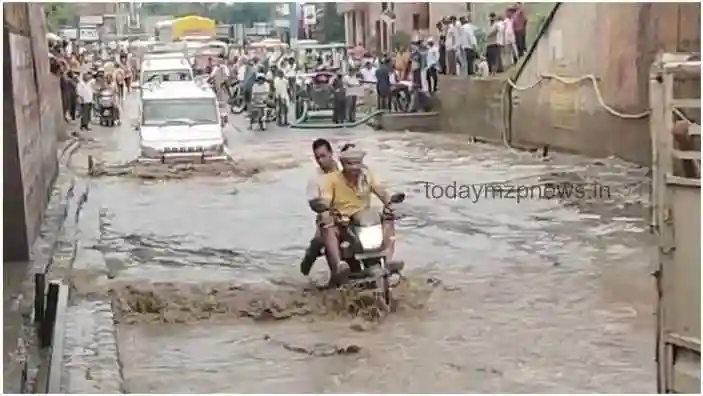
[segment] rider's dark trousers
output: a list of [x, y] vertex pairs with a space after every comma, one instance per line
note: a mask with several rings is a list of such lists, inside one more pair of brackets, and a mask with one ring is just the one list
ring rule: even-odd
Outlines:
[[311, 270], [311, 269], [319, 255], [324, 246], [324, 242], [319, 234], [316, 234], [314, 238], [310, 241], [307, 251], [306, 249], [305, 255], [300, 265], [300, 269], [303, 275], [308, 276]]

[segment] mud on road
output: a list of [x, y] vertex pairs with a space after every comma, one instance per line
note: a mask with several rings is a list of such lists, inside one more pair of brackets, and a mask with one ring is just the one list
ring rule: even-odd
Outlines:
[[[364, 128], [324, 131], [272, 129], [263, 133], [231, 128], [226, 132], [232, 163], [207, 167], [186, 165], [146, 167], [132, 163], [138, 148], [137, 135], [127, 128], [94, 128], [72, 160], [73, 170], [90, 192], [79, 227], [80, 253], [70, 271], [76, 304], [88, 313], [98, 300], [110, 302], [117, 327], [116, 337], [125, 391], [136, 393], [305, 392], [654, 392], [652, 292], [648, 271], [651, 244], [646, 214], [647, 170], [614, 160], [598, 161], [556, 154], [548, 161], [492, 146], [469, 144], [462, 137], [374, 132]], [[339, 291], [320, 291], [311, 285], [326, 278], [324, 261], [319, 260], [309, 281], [296, 268], [313, 230], [313, 218], [305, 203], [305, 185], [314, 172], [309, 144], [323, 135], [337, 147], [352, 141], [368, 152], [368, 165], [394, 190], [407, 192], [408, 199], [399, 210], [397, 255], [406, 261], [406, 278], [396, 291], [396, 311], [386, 316], [367, 296]], [[599, 183], [611, 186], [611, 195], [596, 199], [506, 200], [429, 199], [424, 190], [423, 183]], [[74, 373], [91, 361], [73, 358]], [[89, 176], [88, 155], [100, 166]], [[134, 114], [134, 102], [127, 102], [127, 114]], [[69, 342], [78, 352], [81, 337]]]

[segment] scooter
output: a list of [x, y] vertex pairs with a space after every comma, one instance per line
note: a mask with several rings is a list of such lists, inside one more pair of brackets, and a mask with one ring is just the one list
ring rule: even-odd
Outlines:
[[[340, 229], [340, 250], [342, 261], [346, 262], [351, 270], [349, 277], [351, 286], [367, 289], [381, 289], [385, 303], [390, 306], [391, 300], [391, 290], [394, 286], [391, 282], [391, 277], [399, 273], [403, 268], [391, 268], [388, 264], [384, 255], [382, 218], [376, 211], [366, 210], [350, 218], [335, 215], [337, 225]], [[323, 202], [314, 202], [310, 205], [318, 214], [329, 210]], [[404, 193], [395, 193], [389, 201], [393, 204], [402, 203], [406, 197]]]
[[102, 89], [99, 93], [97, 98], [98, 110], [99, 124], [102, 126], [107, 126], [111, 127], [115, 126], [117, 120], [117, 116], [115, 107], [115, 103], [114, 92], [110, 89]]

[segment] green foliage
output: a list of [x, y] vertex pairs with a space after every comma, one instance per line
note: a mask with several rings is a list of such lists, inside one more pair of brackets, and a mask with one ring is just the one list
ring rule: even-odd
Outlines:
[[322, 5], [323, 9], [323, 13], [320, 21], [319, 22], [321, 26], [320, 29], [323, 35], [323, 41], [328, 42], [345, 42], [345, 36], [344, 17], [338, 13], [336, 3], [325, 3]]
[[398, 31], [392, 35], [391, 40], [391, 44], [393, 49], [408, 48], [411, 42], [411, 38], [409, 34], [402, 31]]
[[45, 14], [47, 22], [53, 29], [57, 29], [60, 25], [73, 25], [75, 21], [75, 17], [73, 7], [70, 3], [47, 3], [44, 7]]

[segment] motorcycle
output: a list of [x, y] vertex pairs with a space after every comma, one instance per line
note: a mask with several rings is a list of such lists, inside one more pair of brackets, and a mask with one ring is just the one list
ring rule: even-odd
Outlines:
[[230, 110], [231, 114], [239, 114], [243, 113], [246, 109], [246, 105], [245, 101], [244, 92], [240, 83], [236, 80], [227, 84], [229, 84], [229, 96], [228, 103]]
[[[383, 244], [384, 236], [381, 216], [373, 210], [366, 210], [350, 218], [345, 218], [335, 213], [335, 222], [340, 229], [339, 245], [341, 259], [346, 263], [352, 271], [349, 276], [351, 286], [367, 289], [381, 289], [386, 305], [391, 306], [391, 290], [394, 286], [391, 282], [391, 277], [400, 272], [403, 268], [391, 268], [386, 261]], [[323, 202], [315, 202], [310, 204], [317, 213], [322, 213], [329, 210]], [[390, 203], [395, 204], [404, 202], [406, 195], [402, 193], [396, 193], [390, 198]]]
[[258, 102], [249, 104], [248, 114], [250, 122], [250, 129], [253, 129], [253, 124], [258, 124], [260, 130], [265, 130], [267, 123], [276, 122], [276, 113], [275, 102], [270, 97]]
[[115, 100], [114, 91], [110, 89], [102, 89], [99, 93], [97, 99], [97, 107], [98, 111], [99, 123], [102, 126], [107, 126], [111, 127], [115, 126], [117, 119], [115, 104]]

